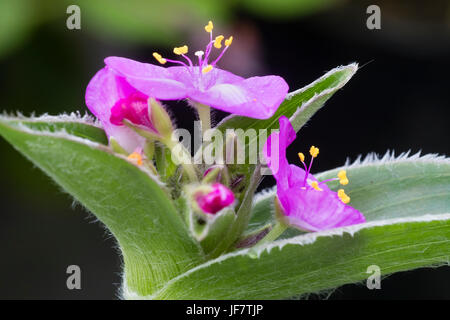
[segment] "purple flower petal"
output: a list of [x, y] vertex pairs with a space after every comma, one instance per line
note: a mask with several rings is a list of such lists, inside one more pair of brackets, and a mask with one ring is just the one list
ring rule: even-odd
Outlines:
[[297, 166], [288, 164], [286, 157], [286, 149], [294, 140], [296, 135], [288, 118], [283, 116], [279, 118], [280, 127], [280, 131], [270, 135], [263, 150], [265, 156], [277, 182], [277, 196], [283, 208], [288, 223], [306, 231], [316, 231], [351, 225], [365, 222], [364, 216], [357, 210], [343, 203], [336, 192], [330, 190], [326, 184], [319, 184], [320, 191], [315, 189], [311, 186], [312, 182], [317, 182], [317, 179], [309, 173], [305, 180], [306, 171]]
[[120, 57], [107, 57], [104, 62], [119, 75], [125, 78], [128, 83], [136, 89], [149, 96], [162, 100], [177, 100], [187, 98], [214, 108], [235, 114], [253, 118], [264, 119], [271, 117], [284, 99], [288, 91], [288, 85], [281, 77], [275, 76], [256, 77], [245, 79], [226, 71], [214, 67], [209, 73], [203, 74], [198, 66], [192, 67], [173, 67], [165, 68], [151, 64], [143, 63]]
[[295, 174], [291, 174], [291, 169], [286, 157], [286, 148], [296, 139], [296, 134], [292, 127], [288, 118], [282, 115], [279, 119], [280, 131], [272, 134], [269, 136], [263, 149], [263, 153], [274, 176], [281, 188], [286, 189], [290, 187], [289, 178], [291, 175], [293, 180], [296, 176], [299, 179], [304, 179], [304, 171], [300, 168], [297, 169], [303, 171], [303, 175], [299, 170]]
[[187, 88], [183, 83], [174, 79], [174, 77], [169, 69], [154, 65], [145, 63], [141, 63], [133, 60], [119, 57], [109, 57], [105, 59], [105, 64], [114, 70], [119, 75], [125, 77], [128, 83], [136, 89], [151, 97], [162, 100], [175, 100], [187, 98]]
[[308, 231], [317, 231], [352, 225], [365, 222], [364, 216], [357, 210], [343, 203], [338, 197], [336, 192], [330, 191], [319, 191], [312, 189], [293, 188], [286, 192], [279, 194], [279, 199], [283, 207], [286, 211], [286, 217], [290, 224], [294, 225], [301, 229]]
[[114, 137], [122, 147], [131, 153], [136, 148], [144, 145], [144, 139], [128, 128], [124, 126], [118, 126], [111, 123], [111, 109], [117, 102], [130, 96], [137, 93], [136, 89], [130, 86], [123, 78], [119, 77], [107, 67], [99, 71], [91, 80], [87, 87], [85, 96], [86, 104], [90, 110], [100, 121], [108, 137]]
[[285, 98], [288, 90], [288, 86], [284, 80], [277, 76], [267, 76], [263, 77], [254, 77], [237, 82], [216, 84], [205, 91], [199, 90], [193, 90], [189, 92], [189, 97], [193, 100], [220, 110], [247, 117], [261, 119], [266, 119], [271, 117]]

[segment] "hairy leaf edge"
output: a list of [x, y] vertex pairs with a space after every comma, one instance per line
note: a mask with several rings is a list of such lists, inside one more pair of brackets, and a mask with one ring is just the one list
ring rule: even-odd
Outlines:
[[[348, 65], [342, 66], [337, 67], [327, 72], [323, 75], [311, 83], [299, 89], [294, 91], [287, 94], [285, 100], [283, 101], [290, 100], [297, 95], [302, 93], [307, 90], [311, 88], [321, 81], [335, 73], [348, 69], [352, 72], [342, 81], [336, 86], [327, 89], [317, 94], [317, 93], [311, 98], [300, 105], [291, 117], [295, 117], [298, 113], [303, 111], [305, 107], [309, 105], [320, 97], [325, 96], [342, 88], [353, 76], [357, 72], [358, 68], [358, 63], [355, 62]], [[214, 128], [219, 128], [225, 123], [229, 120], [235, 117], [235, 115], [229, 115], [220, 121]]]
[[78, 112], [73, 112], [69, 114], [65, 113], [58, 115], [50, 115], [46, 113], [36, 117], [33, 113], [28, 117], [19, 112], [11, 114], [4, 112], [0, 116], [0, 120], [12, 121], [35, 122], [46, 122], [53, 123], [68, 122], [72, 122], [84, 124], [93, 126], [102, 129], [101, 123], [94, 117], [86, 113], [82, 115]]
[[9, 118], [5, 118], [0, 115], [0, 122], [12, 129], [26, 133], [46, 137], [44, 136], [63, 139], [82, 144], [86, 145], [89, 147], [100, 150], [122, 159], [128, 163], [133, 165], [145, 173], [156, 183], [161, 187], [166, 187], [166, 184], [162, 181], [148, 169], [143, 166], [138, 166], [129, 161], [126, 156], [116, 153], [115, 153], [106, 146], [96, 142], [87, 139], [72, 135], [65, 130], [60, 130], [52, 132], [45, 130], [34, 130], [27, 126], [19, 122], [17, 125], [11, 125], [7, 123], [13, 119]]

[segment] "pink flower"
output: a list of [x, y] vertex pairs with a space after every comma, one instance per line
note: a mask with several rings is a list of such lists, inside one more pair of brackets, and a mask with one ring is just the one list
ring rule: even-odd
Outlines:
[[124, 78], [119, 76], [107, 66], [96, 73], [88, 85], [85, 98], [86, 104], [90, 110], [99, 120], [102, 124], [105, 131], [109, 138], [113, 137], [124, 148], [131, 153], [137, 148], [144, 146], [145, 140], [121, 122], [126, 119], [151, 131], [155, 131], [149, 117], [147, 100], [148, 96], [138, 91], [129, 85]]
[[210, 35], [210, 40], [204, 52], [199, 50], [195, 54], [199, 61], [195, 65], [187, 55], [188, 47], [184, 46], [173, 49], [174, 53], [184, 58], [186, 62], [163, 58], [159, 53], [154, 53], [155, 59], [162, 64], [168, 62], [180, 65], [166, 68], [151, 64], [143, 63], [120, 57], [109, 57], [105, 59], [105, 64], [134, 89], [148, 96], [161, 100], [172, 100], [189, 99], [194, 102], [199, 103], [224, 111], [238, 115], [261, 119], [265, 119], [271, 117], [285, 98], [288, 90], [288, 85], [280, 76], [253, 77], [246, 79], [220, 69], [215, 66], [231, 44], [233, 37], [228, 38], [225, 42], [223, 50], [214, 61], [208, 62], [214, 48], [218, 49], [222, 47], [223, 36], [218, 36], [213, 39], [212, 32], [212, 24], [211, 22], [204, 28]]
[[[297, 166], [288, 164], [286, 156], [286, 148], [296, 139], [296, 134], [288, 118], [283, 116], [279, 118], [280, 129], [279, 133], [274, 133], [270, 135], [264, 147], [264, 154], [277, 182], [277, 196], [283, 210], [286, 222], [303, 230], [310, 231], [317, 231], [352, 225], [365, 222], [364, 216], [357, 210], [346, 204], [351, 200], [341, 188], [338, 192], [331, 191], [326, 184], [327, 181], [318, 182], [316, 178], [309, 173], [314, 159], [318, 155], [319, 149], [313, 146], [310, 150], [311, 158], [308, 168], [305, 163], [303, 153], [298, 153], [305, 170]], [[348, 183], [345, 170], [341, 170], [335, 180], [339, 180], [344, 185]]]
[[188, 47], [184, 46], [174, 49], [174, 53], [186, 59], [187, 63], [180, 61], [167, 59], [154, 52], [155, 59], [162, 64], [169, 62], [181, 65], [165, 68], [151, 64], [142, 63], [121, 57], [109, 57], [105, 59], [106, 66], [97, 73], [90, 82], [86, 91], [86, 104], [91, 111], [100, 121], [109, 137], [114, 137], [122, 147], [131, 152], [137, 147], [143, 147], [145, 140], [123, 124], [124, 118], [150, 131], [156, 131], [149, 117], [147, 101], [149, 97], [161, 100], [173, 100], [186, 99], [234, 114], [263, 119], [272, 116], [287, 94], [288, 87], [285, 81], [280, 77], [276, 76], [254, 77], [246, 79], [215, 67], [217, 63], [232, 43], [233, 36], [224, 41], [224, 48], [214, 61], [208, 62], [214, 47], [218, 49], [222, 47], [223, 36], [212, 37], [212, 22], [204, 28], [210, 35], [210, 40], [206, 48], [206, 53], [198, 50], [195, 54], [198, 58], [198, 64], [194, 65], [187, 55]]
[[211, 214], [215, 214], [224, 208], [231, 205], [235, 199], [233, 192], [223, 185], [219, 183], [215, 183], [211, 186], [211, 190], [207, 193], [199, 192], [195, 197], [196, 202], [200, 209], [207, 213]]

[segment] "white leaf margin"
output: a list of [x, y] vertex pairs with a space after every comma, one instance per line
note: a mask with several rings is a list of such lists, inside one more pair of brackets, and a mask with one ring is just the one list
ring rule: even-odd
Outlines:
[[[161, 187], [166, 187], [166, 184], [160, 180], [158, 176], [157, 176], [150, 170], [143, 166], [139, 166], [134, 163], [129, 161], [127, 157], [118, 153], [113, 152], [110, 147], [104, 145], [81, 137], [75, 136], [69, 133], [64, 129], [58, 130], [53, 132], [46, 130], [35, 130], [31, 128], [20, 122], [12, 126], [8, 122], [12, 120], [13, 121], [19, 118], [12, 118], [8, 116], [0, 115], [0, 122], [3, 122], [4, 124], [12, 129], [37, 136], [46, 137], [58, 138], [85, 145], [93, 149], [97, 149], [103, 151], [121, 159], [132, 165], [133, 165], [145, 173], [155, 182]], [[74, 114], [74, 113], [70, 115], [63, 115], [56, 118], [66, 118], [76, 119], [72, 117], [75, 117], [80, 120], [90, 116], [87, 115], [81, 118], [80, 119], [79, 114]], [[36, 117], [34, 121], [45, 121], [41, 119], [53, 118], [53, 116]], [[28, 118], [23, 118], [23, 121], [30, 119]]]
[[[312, 82], [305, 86], [294, 91], [288, 93], [283, 101], [280, 105], [291, 100], [296, 96], [303, 93], [316, 85], [325, 79], [329, 77], [338, 72], [349, 70], [350, 74], [348, 75], [341, 81], [336, 85], [328, 88], [320, 92], [316, 92], [313, 97], [304, 102], [300, 105], [298, 105], [296, 110], [289, 119], [294, 119], [309, 106], [318, 99], [319, 99], [335, 92], [343, 88], [351, 79], [357, 72], [359, 67], [358, 63], [354, 62], [347, 65], [342, 65], [334, 68], [330, 70]], [[229, 120], [236, 117], [241, 117], [236, 115], [230, 114], [221, 120], [214, 128], [218, 128], [223, 125]], [[258, 121], [257, 118], [253, 120]]]
[[51, 123], [68, 122], [72, 122], [90, 125], [97, 127], [102, 129], [102, 126], [98, 119], [87, 113], [83, 115], [78, 111], [69, 113], [65, 113], [58, 115], [50, 115], [46, 113], [36, 117], [33, 112], [29, 117], [18, 111], [11, 114], [4, 112], [0, 116], [0, 120], [2, 119], [15, 121], [36, 122], [47, 122]]

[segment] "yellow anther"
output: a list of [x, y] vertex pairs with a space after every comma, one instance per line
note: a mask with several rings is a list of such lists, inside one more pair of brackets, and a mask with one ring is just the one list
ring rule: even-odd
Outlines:
[[167, 62], [166, 59], [164, 59], [161, 55], [156, 52], [155, 53], [154, 51], [153, 56], [160, 64], [165, 64]]
[[138, 152], [135, 152], [131, 153], [128, 157], [128, 159], [134, 162], [138, 165], [140, 166], [144, 163], [143, 162], [141, 154], [137, 153]]
[[338, 196], [343, 203], [346, 204], [350, 202], [350, 197], [346, 194], [345, 193], [343, 189], [339, 189], [338, 192]]
[[180, 47], [175, 47], [173, 50], [174, 53], [178, 55], [180, 55], [187, 54], [188, 52], [188, 47], [189, 46], [185, 45]]
[[337, 173], [339, 174], [337, 175], [339, 179], [344, 179], [348, 178], [346, 176], [346, 170], [341, 170]]
[[212, 65], [210, 65], [206, 66], [206, 67], [202, 69], [202, 73], [205, 74], [209, 72], [213, 69]]
[[310, 155], [314, 158], [318, 156], [319, 152], [319, 148], [315, 147], [316, 146], [311, 146], [311, 147], [309, 151]]
[[318, 182], [316, 181], [314, 181], [310, 183], [311, 187], [318, 191], [322, 191], [324, 190], [320, 188]]
[[346, 170], [340, 170], [338, 174], [338, 176], [340, 184], [345, 185], [346, 185], [350, 182], [349, 181], [346, 175]]
[[299, 151], [298, 156], [301, 162], [304, 162], [305, 158], [304, 154], [300, 152]]
[[213, 24], [212, 21], [209, 21], [207, 25], [205, 27], [205, 31], [209, 33], [212, 32], [213, 28]]
[[227, 46], [227, 47], [231, 45], [233, 40], [233, 36], [231, 36], [226, 40], [225, 41], [225, 46]]
[[218, 49], [219, 49], [223, 46], [222, 45], [221, 43], [224, 38], [224, 36], [222, 35], [218, 35], [220, 36], [216, 36], [214, 43], [214, 47]]

